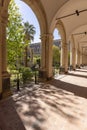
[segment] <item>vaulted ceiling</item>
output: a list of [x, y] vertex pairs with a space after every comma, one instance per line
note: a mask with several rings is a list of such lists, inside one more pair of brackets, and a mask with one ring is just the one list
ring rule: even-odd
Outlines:
[[[46, 14], [48, 25], [52, 24], [54, 27], [55, 25], [59, 19], [59, 17], [61, 20], [63, 22], [66, 34], [66, 38], [69, 39], [72, 34], [74, 34], [78, 33], [78, 35], [73, 35], [76, 43], [77, 44], [82, 47], [85, 46], [87, 50], [87, 34], [84, 32], [87, 32], [87, 0], [41, 0], [41, 2], [44, 8]], [[69, 15], [71, 15], [71, 16], [66, 17], [64, 18], [60, 18], [61, 17], [66, 16]], [[76, 12], [77, 10], [77, 14]], [[84, 42], [85, 40], [85, 44]], [[87, 52], [86, 50], [85, 52]], [[72, 15], [71, 14], [74, 14]]]

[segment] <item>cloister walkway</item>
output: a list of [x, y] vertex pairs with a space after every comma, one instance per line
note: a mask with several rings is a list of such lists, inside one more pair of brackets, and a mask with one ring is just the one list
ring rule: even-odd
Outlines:
[[71, 71], [66, 75], [61, 75], [57, 77], [57, 75], [53, 80], [46, 83], [40, 83], [36, 85], [34, 84], [26, 85], [25, 87], [21, 88], [20, 92], [14, 92], [12, 96], [9, 98], [2, 101], [0, 101], [0, 130], [87, 130], [87, 69], [86, 67], [84, 68], [78, 69], [75, 71]]

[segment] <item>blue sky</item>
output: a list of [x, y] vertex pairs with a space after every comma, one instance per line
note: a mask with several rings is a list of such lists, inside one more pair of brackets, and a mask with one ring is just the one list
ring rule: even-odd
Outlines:
[[[19, 8], [19, 10], [22, 16], [24, 22], [29, 21], [30, 24], [33, 24], [36, 29], [36, 33], [34, 37], [34, 41], [32, 42], [36, 42], [34, 43], [39, 42], [40, 42], [40, 29], [38, 21], [34, 13], [28, 5], [23, 2], [19, 0], [15, 0], [16, 3]], [[56, 29], [54, 32], [54, 39], [58, 39], [61, 37], [58, 36], [58, 32]]]

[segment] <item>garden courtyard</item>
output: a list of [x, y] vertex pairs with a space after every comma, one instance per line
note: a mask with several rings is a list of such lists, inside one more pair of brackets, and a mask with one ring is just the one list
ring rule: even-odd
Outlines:
[[78, 69], [75, 71], [71, 71], [67, 74], [56, 75], [55, 78], [50, 81], [48, 81], [44, 83], [39, 82], [38, 84], [30, 83], [32, 84], [26, 84], [20, 88], [20, 91], [16, 91], [16, 89], [12, 89], [12, 96], [8, 98], [4, 99], [0, 102], [0, 130], [87, 130], [87, 69], [86, 67], [84, 68]]

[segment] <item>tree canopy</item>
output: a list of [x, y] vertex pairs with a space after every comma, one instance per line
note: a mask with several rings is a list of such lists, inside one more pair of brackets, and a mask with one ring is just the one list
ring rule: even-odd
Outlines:
[[30, 22], [25, 22], [24, 25], [24, 27], [25, 39], [26, 40], [29, 42], [31, 42], [31, 40], [34, 40], [34, 36], [36, 32], [35, 29], [35, 27], [31, 24], [28, 23]]
[[14, 0], [11, 0], [10, 5], [9, 3], [8, 11], [9, 15], [7, 29], [7, 47], [8, 61], [8, 65], [13, 66], [20, 58], [21, 60], [21, 57], [23, 49], [23, 39], [24, 35], [22, 22], [22, 18], [19, 12], [19, 9], [15, 3]]
[[21, 61], [23, 61], [24, 52], [25, 48], [29, 43], [30, 41], [34, 39], [35, 29], [35, 27], [27, 22], [23, 23], [21, 13], [20, 15], [19, 9], [14, 0], [11, 0], [9, 5], [8, 8], [8, 14], [9, 14], [7, 27], [6, 31], [7, 29], [7, 46], [8, 62], [8, 66], [11, 67], [15, 66], [15, 64], [17, 64]]

